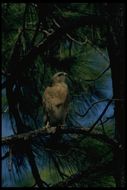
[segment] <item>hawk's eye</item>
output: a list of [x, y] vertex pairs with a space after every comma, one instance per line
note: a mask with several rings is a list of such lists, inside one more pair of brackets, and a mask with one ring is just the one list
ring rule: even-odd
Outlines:
[[62, 76], [63, 74], [64, 73], [60, 73], [59, 75], [58, 73], [58, 76]]
[[58, 108], [62, 106], [62, 104], [57, 104], [56, 107]]

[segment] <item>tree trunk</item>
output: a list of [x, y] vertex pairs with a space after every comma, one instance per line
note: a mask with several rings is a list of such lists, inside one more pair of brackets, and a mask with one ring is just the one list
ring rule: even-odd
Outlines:
[[[114, 149], [114, 177], [116, 182], [116, 186], [119, 187], [124, 187], [125, 183], [124, 179], [125, 157], [125, 149], [124, 151], [125, 143], [125, 93], [125, 59], [124, 36], [124, 29], [125, 28], [121, 27], [119, 32], [119, 20], [121, 20], [123, 24], [123, 16], [121, 19], [118, 12], [116, 12], [116, 16], [112, 17], [109, 17], [114, 15], [110, 15], [107, 20], [108, 25], [107, 36], [107, 45], [110, 61], [111, 70], [112, 74], [113, 94], [113, 98], [115, 99], [119, 99], [119, 101], [115, 101], [115, 107], [114, 111], [115, 117], [115, 139], [123, 146], [123, 150], [122, 152], [118, 149]], [[114, 8], [115, 5], [111, 3], [108, 11], [111, 13], [115, 7], [119, 12], [119, 5], [118, 3]]]

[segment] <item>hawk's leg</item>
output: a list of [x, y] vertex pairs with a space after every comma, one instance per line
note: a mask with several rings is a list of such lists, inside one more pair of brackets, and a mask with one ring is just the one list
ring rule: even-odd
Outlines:
[[45, 127], [46, 129], [51, 127], [50, 126], [49, 121], [48, 120]]
[[44, 124], [46, 129], [50, 127], [50, 124], [49, 123], [47, 114], [45, 114], [43, 118]]

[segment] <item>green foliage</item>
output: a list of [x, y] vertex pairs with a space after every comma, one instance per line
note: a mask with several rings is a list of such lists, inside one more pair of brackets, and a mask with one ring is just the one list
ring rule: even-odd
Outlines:
[[2, 104], [3, 106], [7, 105], [7, 100], [6, 96], [2, 96]]
[[[70, 153], [71, 154], [67, 153], [67, 148], [64, 149], [64, 153], [62, 154], [61, 148], [58, 157], [61, 161], [59, 162], [60, 166], [61, 171], [68, 176], [70, 176], [80, 171], [84, 170], [84, 173], [85, 177], [81, 178], [78, 183], [73, 182], [73, 185], [69, 186], [71, 187], [116, 187], [114, 179], [109, 170], [108, 165], [113, 159], [112, 149], [105, 144], [104, 143], [92, 138], [88, 137], [84, 139], [82, 135], [77, 138], [75, 135], [74, 137], [70, 143], [72, 147], [69, 149]], [[40, 166], [40, 174], [43, 180], [49, 183], [51, 186], [57, 183], [62, 180], [54, 164], [51, 160], [53, 160], [49, 157], [48, 159], [46, 156], [47, 161], [47, 165], [42, 168]], [[24, 180], [22, 184], [27, 187], [34, 184], [34, 181], [32, 177], [27, 180], [28, 181]], [[105, 169], [98, 168], [99, 165], [102, 165]], [[56, 154], [56, 150], [52, 151], [54, 156]], [[111, 126], [107, 126], [108, 130], [111, 129]], [[45, 157], [43, 152], [43, 158]], [[49, 163], [48, 164], [48, 160], [49, 158]], [[60, 163], [63, 163], [62, 166]], [[20, 183], [19, 181], [20, 186], [22, 186]], [[108, 132], [107, 135], [109, 135]], [[66, 176], [65, 179], [66, 181]]]
[[17, 39], [17, 37], [18, 29], [21, 28], [22, 24], [23, 24], [22, 21], [24, 12], [25, 4], [21, 3], [22, 4], [12, 3], [2, 3], [2, 54], [3, 62], [2, 66], [6, 71], [7, 64], [10, 58], [11, 54], [12, 53], [15, 42]]

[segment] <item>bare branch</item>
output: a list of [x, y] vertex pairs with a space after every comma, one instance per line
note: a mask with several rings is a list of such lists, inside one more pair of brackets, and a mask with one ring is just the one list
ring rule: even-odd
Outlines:
[[1, 74], [6, 77], [11, 75], [12, 74], [7, 72], [3, 70], [2, 69]]
[[100, 73], [97, 77], [98, 78], [92, 79], [85, 79], [85, 81], [91, 82], [95, 82], [97, 80], [103, 76], [101, 75], [105, 75], [103, 74], [108, 71], [110, 69], [110, 65], [108, 65], [108, 67], [104, 69], [104, 71]]
[[103, 124], [102, 119], [100, 119], [101, 124], [103, 132], [103, 134], [107, 135], [106, 134], [104, 126], [104, 122]]
[[[89, 43], [91, 47], [92, 46], [96, 51], [100, 53], [107, 62], [109, 62], [109, 60], [107, 56], [99, 49], [101, 48], [99, 48], [92, 43], [92, 41], [90, 41], [87, 37], [86, 35], [85, 37], [85, 41], [83, 42], [77, 40], [70, 36], [70, 34], [66, 33], [66, 36], [71, 40], [80, 45], [84, 45], [88, 43], [88, 45]], [[62, 27], [60, 25], [60, 24], [57, 23], [55, 19], [53, 19], [53, 21], [58, 28]]]
[[[103, 125], [111, 119], [115, 118], [114, 117], [114, 113], [112, 116], [108, 117], [107, 117], [103, 122], [101, 118], [101, 125]], [[96, 125], [99, 126], [100, 126], [100, 124]]]
[[[73, 21], [73, 20], [66, 22], [66, 24], [65, 24], [60, 28], [56, 29], [56, 31], [51, 35], [42, 43], [38, 44], [38, 46], [34, 46], [30, 51], [24, 58], [22, 61], [24, 63], [26, 61], [27, 66], [28, 64], [28, 58], [31, 57], [31, 59], [36, 57], [38, 55], [44, 51], [48, 48], [49, 49], [53, 47], [55, 42], [56, 42], [58, 38], [60, 38], [62, 34], [66, 34], [67, 33], [73, 29], [83, 26], [87, 25], [88, 24], [96, 25], [105, 24], [104, 19], [104, 18], [96, 16], [81, 16], [77, 18]], [[24, 67], [25, 67], [25, 63], [24, 65], [23, 63]], [[29, 63], [30, 65], [31, 63], [31, 62]]]
[[12, 147], [10, 147], [9, 152], [9, 159], [8, 166], [10, 172], [12, 169]]
[[109, 62], [109, 60], [107, 56], [105, 56], [105, 54], [96, 46], [89, 40], [87, 38], [87, 43], [88, 43], [98, 52], [102, 55], [107, 62]]
[[57, 23], [55, 19], [53, 19], [53, 21], [58, 28], [62, 27], [58, 24], [58, 21]]
[[[86, 41], [82, 42], [77, 40], [70, 36], [70, 34], [66, 33], [66, 36], [71, 40], [76, 43], [80, 45], [84, 45], [88, 43], [97, 51], [101, 54], [106, 61], [109, 62], [109, 60], [107, 56], [96, 46], [89, 40], [88, 39], [86, 35], [85, 40]], [[103, 77], [101, 76], [105, 74], [104, 73], [108, 71], [110, 69], [110, 65], [109, 63], [108, 67], [105, 68], [103, 72], [98, 75], [97, 78], [93, 79], [87, 79], [84, 81], [90, 82], [94, 82], [100, 78]], [[53, 19], [53, 21], [58, 28], [61, 28], [61, 26], [57, 23], [55, 19]]]
[[[94, 130], [90, 131], [89, 128], [81, 127], [80, 128], [78, 127], [73, 128], [69, 127], [70, 128], [63, 128], [59, 129], [59, 133], [64, 134], [77, 134], [83, 135], [87, 137], [91, 137], [103, 142], [107, 144], [112, 146], [119, 147], [121, 148], [119, 144], [116, 140], [109, 137], [96, 130]], [[40, 135], [47, 136], [55, 133], [58, 127], [52, 127], [50, 128], [41, 128], [33, 131], [27, 132], [29, 133], [24, 133], [16, 135], [12, 135], [7, 137], [3, 137], [2, 140], [2, 145], [8, 145], [20, 142], [27, 141]]]
[[114, 99], [104, 98], [106, 99], [102, 99], [91, 104], [91, 105], [88, 109], [84, 114], [81, 114], [75, 111], [76, 114], [81, 117], [85, 117], [92, 108], [93, 106], [97, 104], [102, 102], [111, 100], [114, 101], [124, 101], [121, 99]]
[[66, 33], [67, 37], [76, 43], [80, 45], [84, 45], [87, 44], [87, 37], [84, 42], [81, 42], [77, 40], [72, 37], [67, 33], [67, 35]]
[[84, 114], [81, 114], [75, 111], [75, 113], [81, 117], [85, 117], [94, 105], [95, 105], [102, 102], [110, 100], [106, 98], [107, 99], [104, 99], [94, 102], [88, 109]]
[[7, 159], [5, 158], [9, 157], [9, 151], [7, 152], [2, 156], [2, 160]]
[[89, 132], [93, 130], [93, 129], [96, 125], [101, 119], [107, 110], [112, 101], [112, 99], [110, 100], [109, 101], [104, 109], [99, 117], [92, 126], [89, 130]]

